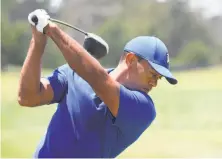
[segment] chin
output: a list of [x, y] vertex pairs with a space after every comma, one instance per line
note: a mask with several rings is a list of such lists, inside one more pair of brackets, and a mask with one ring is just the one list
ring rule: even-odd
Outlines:
[[152, 87], [151, 89], [147, 90], [147, 94], [148, 93], [152, 91]]

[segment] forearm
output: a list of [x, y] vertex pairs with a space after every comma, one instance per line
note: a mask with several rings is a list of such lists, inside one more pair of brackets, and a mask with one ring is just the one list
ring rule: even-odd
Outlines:
[[40, 44], [33, 39], [30, 42], [30, 44], [26, 59], [25, 59], [21, 72], [20, 76], [19, 91], [19, 98], [24, 98], [22, 99], [28, 98], [34, 94], [38, 93], [40, 90], [40, 85], [41, 67], [41, 60], [42, 52], [44, 51], [45, 45]]
[[76, 72], [94, 88], [98, 89], [101, 87], [98, 87], [100, 83], [106, 79], [108, 75], [107, 73], [96, 59], [91, 56], [82, 46], [68, 35], [61, 30], [57, 25], [53, 25], [51, 26], [49, 25], [47, 29], [47, 33], [49, 37], [53, 40], [63, 54], [63, 55], [67, 62], [70, 66]]

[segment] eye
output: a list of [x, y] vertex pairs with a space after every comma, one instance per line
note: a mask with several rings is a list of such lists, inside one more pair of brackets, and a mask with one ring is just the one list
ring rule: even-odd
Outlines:
[[163, 77], [156, 74], [152, 73], [152, 77], [155, 79], [157, 79], [157, 80], [162, 78]]
[[150, 74], [152, 74], [152, 78], [155, 78], [156, 80], [157, 76], [157, 75], [153, 73]]

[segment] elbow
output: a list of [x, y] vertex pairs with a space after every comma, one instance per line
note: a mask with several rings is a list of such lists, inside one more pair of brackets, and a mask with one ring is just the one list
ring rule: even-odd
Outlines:
[[25, 100], [21, 97], [19, 96], [17, 100], [17, 101], [20, 106], [24, 106], [27, 107], [27, 105], [28, 107], [27, 102], [25, 102]]
[[19, 96], [18, 95], [17, 101], [20, 106], [25, 107], [33, 107], [32, 103], [30, 102], [28, 101], [31, 101], [26, 98]]

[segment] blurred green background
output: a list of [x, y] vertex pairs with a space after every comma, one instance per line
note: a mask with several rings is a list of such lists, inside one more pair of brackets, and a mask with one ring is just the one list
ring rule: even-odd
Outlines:
[[[169, 50], [171, 68], [179, 81], [179, 84], [175, 86], [169, 85], [164, 79], [160, 81], [158, 86], [150, 93], [156, 106], [157, 114], [157, 118], [147, 131], [130, 147], [118, 157], [142, 157], [146, 158], [153, 157], [222, 157], [222, 53], [222, 15], [218, 13], [211, 14], [203, 9], [193, 6], [194, 2], [198, 4], [198, 0], [192, 0], [188, 1], [176, 0], [159, 1], [153, 0], [114, 0], [110, 1], [106, 0], [50, 0], [46, 1], [42, 0], [1, 0], [1, 7], [1, 116], [1, 157], [6, 158], [10, 157], [17, 158], [28, 158], [32, 157], [36, 147], [45, 131], [53, 113], [56, 109], [56, 105], [44, 106], [36, 108], [28, 108], [20, 107], [17, 102], [17, 93], [19, 74], [28, 49], [31, 36], [30, 26], [27, 21], [27, 15], [36, 8], [45, 8], [53, 18], [57, 18], [70, 23], [90, 32], [93, 32], [101, 36], [108, 42], [110, 49], [110, 53], [100, 61], [104, 67], [113, 67], [118, 63], [120, 55], [124, 46], [127, 41], [136, 36], [143, 35], [153, 35], [157, 36], [165, 42]], [[53, 43], [49, 39], [43, 59], [43, 76], [48, 74], [55, 68], [65, 63], [64, 59]], [[81, 34], [66, 27], [60, 26], [70, 35], [82, 44], [84, 38]], [[209, 0], [201, 0], [202, 4], [208, 5]], [[222, 2], [217, 1], [218, 5], [222, 6]], [[216, 0], [212, 0], [211, 3], [216, 2]]]

